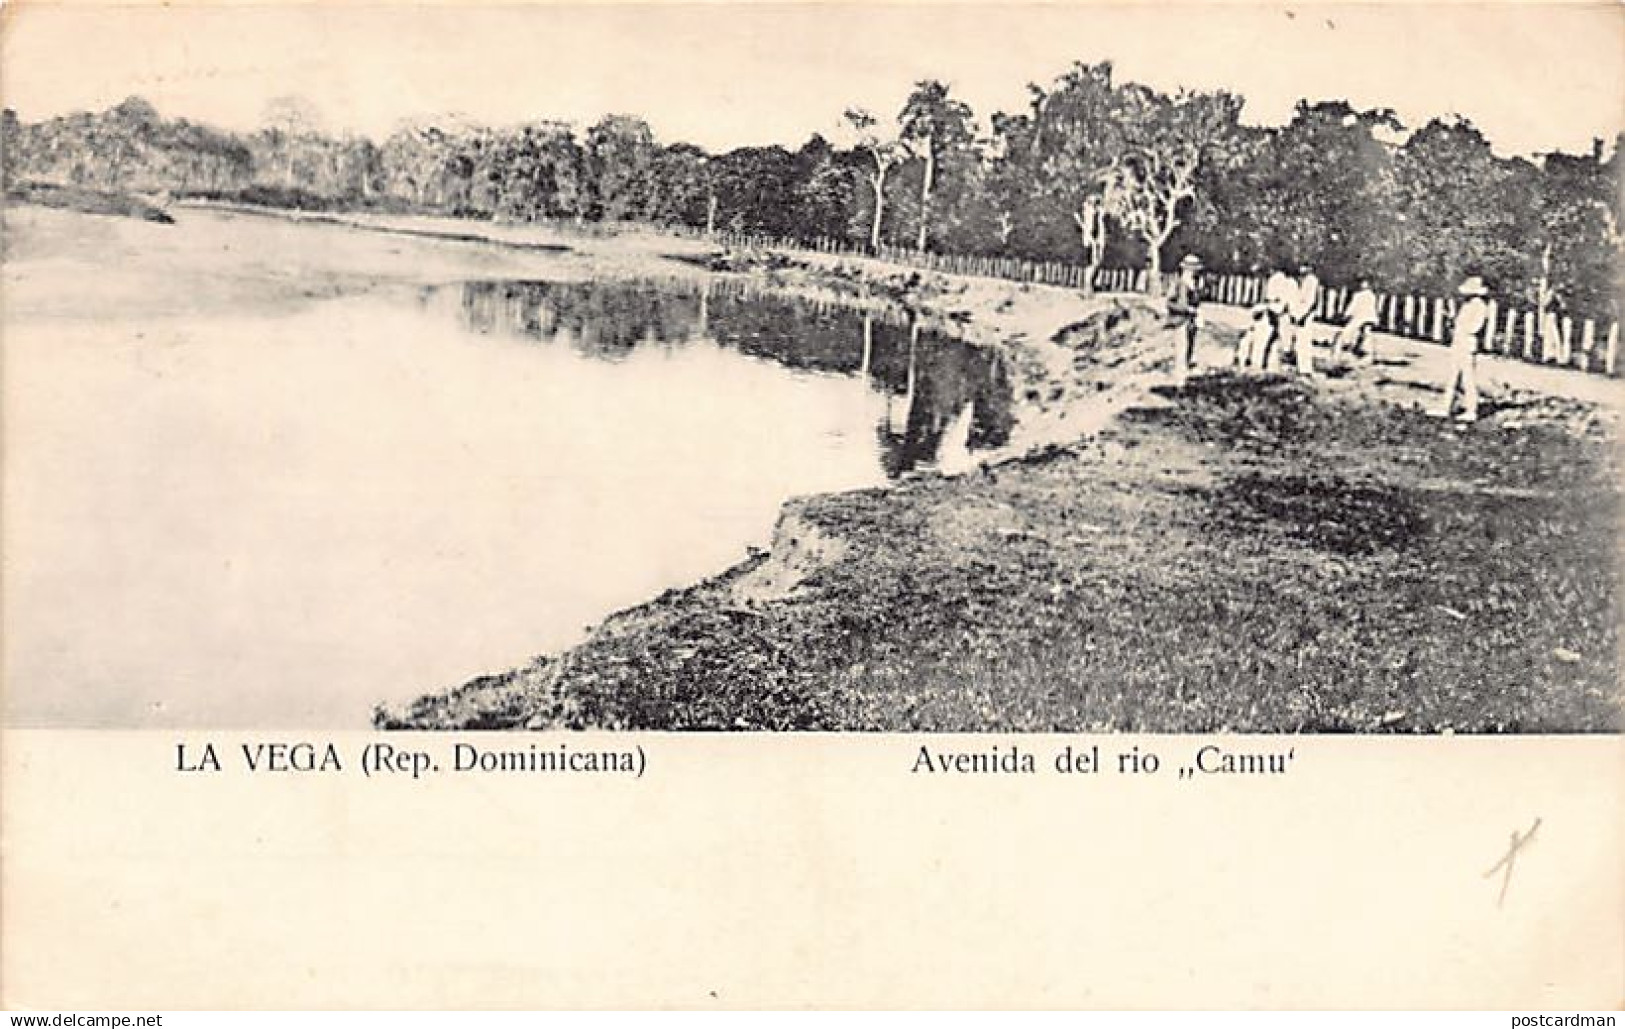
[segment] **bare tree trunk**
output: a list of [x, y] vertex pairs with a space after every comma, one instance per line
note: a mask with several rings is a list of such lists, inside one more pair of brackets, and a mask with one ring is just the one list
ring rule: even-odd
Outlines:
[[1149, 256], [1148, 264], [1150, 280], [1148, 284], [1148, 292], [1159, 288], [1162, 268], [1162, 248], [1167, 236], [1157, 237], [1147, 236]]
[[1560, 326], [1554, 310], [1555, 292], [1552, 286], [1551, 271], [1551, 245], [1548, 241], [1543, 248], [1540, 277], [1537, 283], [1537, 316], [1540, 326], [1540, 360], [1549, 361], [1560, 352]]
[[923, 254], [927, 247], [930, 223], [930, 199], [934, 175], [934, 138], [927, 137], [925, 152], [925, 168], [922, 180], [920, 207], [920, 221], [918, 235], [917, 250]]
[[877, 164], [877, 171], [871, 178], [871, 183], [874, 193], [874, 206], [870, 237], [870, 252], [878, 252], [880, 247], [884, 199], [884, 185], [886, 174], [886, 168]]
[[1543, 248], [1541, 263], [1541, 275], [1537, 285], [1537, 308], [1542, 315], [1551, 304], [1552, 297], [1551, 284], [1551, 245], [1548, 241]]
[[718, 205], [718, 197], [713, 193], [708, 196], [708, 200], [706, 220], [705, 233], [708, 238], [714, 236], [715, 230], [715, 221]]

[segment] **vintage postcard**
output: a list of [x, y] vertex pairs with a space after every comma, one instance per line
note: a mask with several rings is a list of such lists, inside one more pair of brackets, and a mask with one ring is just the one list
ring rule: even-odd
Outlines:
[[0, 11], [3, 764], [0, 994], [8, 1008], [451, 1007], [1613, 1007], [1622, 1001], [1620, 444], [1625, 13], [1615, 4], [12, 4]]

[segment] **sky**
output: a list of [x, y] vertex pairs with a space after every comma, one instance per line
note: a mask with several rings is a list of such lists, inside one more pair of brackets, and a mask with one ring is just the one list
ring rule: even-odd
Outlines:
[[1119, 77], [1167, 90], [1224, 88], [1248, 98], [1242, 117], [1252, 124], [1280, 124], [1299, 98], [1349, 100], [1359, 107], [1391, 107], [1413, 129], [1440, 114], [1471, 117], [1504, 155], [1580, 150], [1625, 128], [1625, 7], [1610, 4], [1290, 5], [1216, 4], [674, 4], [386, 5], [342, 3], [119, 7], [22, 1], [0, 13], [0, 98], [27, 122], [76, 110], [98, 110], [136, 93], [165, 113], [237, 130], [258, 126], [273, 97], [308, 97], [327, 129], [359, 131], [380, 138], [405, 118], [457, 114], [495, 126], [548, 117], [585, 124], [608, 112], [646, 117], [664, 142], [688, 141], [716, 151], [743, 145], [799, 145], [813, 131], [840, 139], [841, 112], [852, 105], [894, 115], [915, 80], [940, 77], [985, 120], [992, 111], [1025, 109], [1027, 82], [1048, 83], [1076, 61], [1114, 60]]

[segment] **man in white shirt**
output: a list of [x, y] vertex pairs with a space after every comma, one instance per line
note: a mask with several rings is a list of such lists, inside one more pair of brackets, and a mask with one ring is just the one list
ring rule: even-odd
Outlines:
[[1303, 375], [1312, 377], [1315, 373], [1313, 361], [1312, 335], [1310, 327], [1319, 299], [1320, 282], [1309, 263], [1300, 266], [1295, 298], [1289, 309], [1290, 330], [1298, 371]]
[[1432, 417], [1449, 418], [1455, 409], [1458, 393], [1461, 400], [1461, 407], [1455, 418], [1459, 424], [1471, 424], [1477, 420], [1480, 397], [1476, 382], [1476, 356], [1489, 318], [1488, 289], [1481, 276], [1474, 275], [1465, 280], [1457, 290], [1464, 299], [1455, 316], [1450, 355], [1450, 376], [1447, 381], [1443, 407], [1429, 412]]
[[1281, 364], [1281, 354], [1290, 336], [1290, 310], [1297, 297], [1297, 286], [1285, 270], [1277, 268], [1266, 282], [1262, 307], [1266, 309], [1273, 330], [1271, 339], [1262, 355], [1261, 364], [1268, 371], [1279, 371]]
[[1361, 278], [1358, 289], [1351, 298], [1346, 313], [1346, 323], [1335, 337], [1333, 351], [1334, 358], [1339, 357], [1345, 350], [1368, 365], [1375, 362], [1374, 344], [1368, 344], [1368, 334], [1376, 325], [1379, 317], [1377, 296], [1370, 287], [1369, 280]]

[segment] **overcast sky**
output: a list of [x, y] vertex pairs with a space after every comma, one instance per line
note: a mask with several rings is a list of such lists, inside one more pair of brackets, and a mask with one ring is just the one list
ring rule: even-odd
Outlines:
[[382, 137], [403, 117], [458, 113], [495, 125], [547, 117], [586, 123], [609, 111], [647, 117], [663, 141], [685, 140], [713, 149], [764, 143], [800, 144], [814, 130], [834, 135], [844, 108], [857, 104], [892, 115], [917, 78], [941, 77], [981, 115], [1024, 107], [1027, 81], [1048, 82], [1077, 60], [1113, 59], [1121, 77], [1160, 87], [1226, 88], [1246, 96], [1245, 121], [1284, 122], [1297, 98], [1346, 98], [1360, 106], [1391, 106], [1411, 128], [1438, 114], [1462, 113], [1479, 125], [1504, 154], [1586, 149], [1593, 136], [1613, 137], [1625, 121], [1625, 9], [1612, 4], [1400, 6], [873, 5], [869, 4], [460, 7], [401, 7], [60, 8], [8, 4], [0, 44], [0, 96], [26, 120], [106, 106], [138, 93], [167, 113], [239, 130], [258, 124], [270, 98], [291, 94], [309, 97], [330, 129], [351, 129]]

